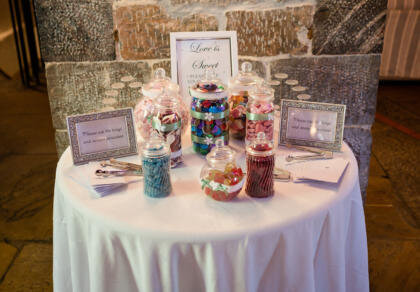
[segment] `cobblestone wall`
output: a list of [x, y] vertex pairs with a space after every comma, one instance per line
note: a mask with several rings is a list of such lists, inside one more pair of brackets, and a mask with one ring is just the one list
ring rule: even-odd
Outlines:
[[374, 120], [380, 54], [382, 49], [386, 4], [386, 0], [229, 0], [225, 1], [219, 0], [81, 0], [76, 3], [72, 0], [34, 0], [40, 36], [42, 55], [46, 63], [48, 89], [59, 155], [67, 147], [68, 142], [64, 118], [69, 115], [133, 105], [141, 96], [139, 87], [149, 79], [153, 70], [161, 65], [170, 73], [170, 55], [169, 32], [180, 31], [236, 30], [238, 34], [238, 49], [241, 62], [245, 60], [252, 62], [259, 73], [270, 81], [277, 73], [287, 73], [290, 77], [298, 79], [302, 85], [307, 86], [314, 100], [328, 102], [345, 103], [348, 108], [344, 137], [354, 151], [359, 162], [361, 187], [364, 197], [368, 176], [371, 142], [370, 128]]

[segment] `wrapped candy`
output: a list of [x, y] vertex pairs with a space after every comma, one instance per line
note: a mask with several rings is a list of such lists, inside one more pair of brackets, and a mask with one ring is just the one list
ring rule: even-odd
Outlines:
[[200, 154], [204, 155], [208, 154], [215, 143], [215, 139], [222, 139], [226, 145], [228, 144], [229, 134], [228, 124], [229, 112], [229, 108], [226, 87], [221, 81], [210, 77], [209, 70], [206, 73], [206, 78], [190, 88], [190, 95], [192, 96], [191, 107], [191, 136], [194, 151]]
[[246, 192], [248, 196], [262, 198], [272, 196], [274, 193], [274, 176], [275, 156], [273, 143], [265, 138], [265, 132], [259, 132], [255, 140], [252, 141], [246, 148], [247, 173]]
[[166, 197], [171, 193], [172, 189], [170, 178], [170, 149], [167, 143], [157, 134], [153, 134], [149, 140], [142, 146], [142, 166], [144, 178], [144, 195], [151, 197]]
[[250, 89], [251, 90], [258, 84], [264, 82], [256, 73], [252, 71], [252, 64], [248, 62], [243, 62], [241, 66], [241, 71], [237, 75], [229, 81], [229, 89], [230, 95], [229, 99], [230, 111], [229, 121], [230, 137], [238, 139], [244, 139], [246, 132], [246, 110], [248, 99]]
[[245, 139], [246, 145], [249, 145], [250, 141], [256, 139], [257, 133], [261, 132], [265, 132], [265, 137], [272, 142], [274, 141], [274, 107], [273, 103], [274, 97], [274, 90], [270, 87], [266, 85], [262, 84], [258, 84], [255, 88], [250, 91], [250, 98], [247, 106], [246, 121], [246, 137]]
[[181, 132], [182, 118], [180, 112], [180, 106], [175, 96], [169, 90], [165, 90], [162, 94], [156, 98], [155, 108], [151, 122], [152, 128], [162, 137], [163, 137], [170, 146], [171, 154], [171, 169], [182, 163], [181, 136]]
[[166, 75], [164, 69], [158, 68], [154, 73], [154, 77], [152, 80], [142, 87], [142, 93], [144, 97], [137, 104], [134, 110], [134, 117], [140, 142], [146, 141], [149, 138], [152, 131], [152, 123], [151, 119], [155, 110], [156, 98], [161, 94], [163, 89], [172, 94], [178, 102], [180, 115], [183, 122], [181, 125], [181, 132], [184, 134], [188, 126], [189, 116], [189, 110], [178, 93], [179, 93], [179, 86], [171, 81]]
[[216, 145], [206, 157], [207, 163], [202, 169], [200, 176], [202, 189], [204, 190], [205, 194], [218, 201], [226, 201], [231, 200], [237, 196], [240, 192], [244, 183], [244, 175], [241, 168], [235, 165], [235, 152], [228, 146], [224, 146], [224, 141], [220, 139], [216, 141]]

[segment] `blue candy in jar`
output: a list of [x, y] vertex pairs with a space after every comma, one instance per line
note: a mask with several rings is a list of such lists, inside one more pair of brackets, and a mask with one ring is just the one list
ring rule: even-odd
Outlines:
[[168, 144], [155, 132], [150, 139], [143, 145], [142, 152], [142, 163], [144, 179], [144, 193], [146, 196], [158, 198], [159, 197], [166, 197], [171, 193], [172, 189], [170, 178], [170, 149]]

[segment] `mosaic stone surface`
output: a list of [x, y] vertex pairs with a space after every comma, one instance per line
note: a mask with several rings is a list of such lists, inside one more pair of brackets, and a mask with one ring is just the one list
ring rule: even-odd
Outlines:
[[165, 10], [157, 5], [135, 5], [130, 4], [126, 5], [116, 5], [114, 9], [114, 18], [115, 28], [118, 32], [118, 38], [117, 55], [126, 60], [143, 59], [170, 58], [170, 32], [185, 31], [211, 31], [218, 30], [218, 23], [215, 17], [201, 14], [196, 14], [180, 18], [173, 18], [166, 14]]
[[48, 63], [46, 66], [46, 72], [48, 87], [48, 92], [54, 129], [66, 129], [66, 116], [70, 115], [79, 114], [126, 107], [133, 107], [142, 94], [139, 91], [143, 83], [147, 82], [150, 78], [151, 70], [149, 66], [146, 62], [138, 61], [114, 61], [110, 62], [84, 62]]
[[360, 186], [362, 193], [362, 197], [364, 201], [366, 197], [366, 191], [368, 184], [369, 171], [371, 150], [372, 146], [372, 135], [370, 129], [361, 128], [357, 127], [346, 127], [344, 130], [344, 139], [353, 151], [359, 166], [359, 178]]
[[387, 0], [319, 0], [316, 9], [313, 22], [313, 31], [312, 52], [317, 55], [326, 54], [368, 53], [381, 53], [383, 44], [387, 3]]
[[[299, 81], [299, 84], [307, 88], [305, 92], [311, 95], [310, 101], [315, 101], [331, 103], [347, 104], [345, 125], [371, 125], [374, 120], [376, 105], [376, 98], [378, 83], [378, 74], [380, 62], [380, 56], [375, 54], [368, 55], [327, 56], [299, 57], [287, 59], [282, 59], [271, 63], [271, 75], [272, 77], [279, 73], [287, 73], [290, 79], [295, 79]], [[282, 86], [275, 86], [276, 92], [276, 102], [279, 102], [281, 89], [283, 99], [296, 99], [297, 94], [290, 91], [291, 86], [283, 84]]]
[[43, 60], [47, 62], [56, 61], [84, 61], [111, 60], [115, 59], [115, 49], [113, 33], [112, 1], [90, 0], [82, 0], [78, 1], [66, 0], [34, 0], [41, 51]]
[[312, 16], [314, 7], [309, 4], [304, 6], [281, 9], [255, 10], [240, 10], [230, 11], [226, 12], [227, 22], [226, 30], [232, 30], [237, 31], [238, 37], [238, 51], [240, 55], [249, 56], [275, 56], [284, 53], [288, 53], [296, 55], [307, 53], [310, 42], [308, 38], [308, 30], [312, 24]]

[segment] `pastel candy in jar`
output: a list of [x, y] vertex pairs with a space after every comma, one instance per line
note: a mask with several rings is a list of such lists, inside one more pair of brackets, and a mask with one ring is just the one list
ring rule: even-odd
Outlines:
[[272, 196], [274, 193], [274, 172], [275, 160], [274, 147], [272, 142], [265, 138], [265, 132], [261, 132], [257, 134], [257, 138], [252, 141], [246, 148], [247, 176], [247, 181], [245, 190], [248, 196], [260, 198]]
[[235, 164], [235, 152], [228, 146], [224, 146], [224, 140], [220, 139], [216, 141], [216, 145], [206, 157], [207, 162], [203, 167], [200, 176], [200, 180], [202, 188], [206, 195], [218, 201], [229, 201], [236, 197], [240, 192], [245, 181], [242, 169]]
[[246, 108], [248, 100], [249, 95], [249, 91], [253, 89], [256, 85], [263, 82], [262, 78], [259, 77], [256, 73], [252, 71], [252, 64], [248, 62], [243, 62], [241, 66], [241, 71], [233, 78], [229, 80], [229, 90], [230, 94], [229, 99], [230, 110], [229, 121], [230, 137], [241, 140], [245, 138], [246, 130]]
[[155, 132], [146, 143], [142, 146], [142, 166], [144, 178], [144, 195], [151, 197], [166, 197], [171, 193], [172, 187], [170, 177], [170, 149], [167, 143]]
[[245, 141], [247, 146], [253, 140], [257, 138], [257, 133], [261, 132], [265, 132], [265, 137], [272, 142], [274, 141], [274, 106], [273, 102], [274, 98], [274, 90], [266, 84], [258, 84], [255, 88], [250, 91], [250, 96], [247, 107], [246, 119], [246, 136]]
[[202, 80], [190, 88], [190, 94], [192, 98], [191, 105], [191, 136], [194, 151], [200, 154], [204, 155], [208, 154], [215, 143], [215, 139], [222, 139], [225, 145], [228, 145], [229, 133], [228, 125], [229, 113], [229, 109], [227, 92], [226, 87], [221, 81], [211, 76], [210, 72], [206, 70], [206, 77]]
[[181, 118], [185, 121], [181, 126], [181, 132], [184, 133], [187, 128], [189, 117], [189, 109], [182, 100], [181, 96], [179, 94], [179, 86], [171, 81], [166, 75], [165, 70], [159, 67], [154, 73], [154, 76], [151, 81], [144, 85], [141, 90], [143, 97], [136, 105], [134, 111], [134, 117], [136, 125], [136, 128], [140, 142], [145, 141], [149, 138], [152, 131], [152, 121], [151, 119], [155, 110], [156, 98], [161, 94], [164, 89], [169, 92], [174, 96], [176, 96], [177, 101], [179, 102], [179, 106]]
[[152, 126], [153, 130], [157, 132], [161, 137], [163, 137], [170, 146], [171, 154], [171, 168], [178, 166], [182, 161], [181, 138], [181, 126], [183, 121], [180, 112], [179, 104], [177, 100], [174, 96], [170, 91], [164, 90], [160, 96], [156, 99], [155, 110], [152, 120]]

